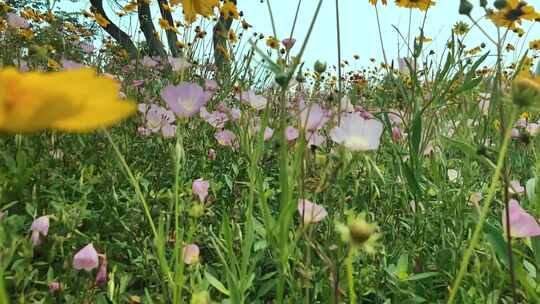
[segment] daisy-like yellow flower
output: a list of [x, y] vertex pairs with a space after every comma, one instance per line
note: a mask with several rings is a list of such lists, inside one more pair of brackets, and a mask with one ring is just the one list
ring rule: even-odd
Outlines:
[[415, 8], [424, 11], [431, 7], [432, 6], [436, 3], [432, 0], [395, 0], [395, 4], [400, 7], [409, 8]]
[[171, 25], [169, 23], [166, 19], [160, 18], [159, 21], [159, 25], [162, 29], [167, 30], [171, 29]]
[[266, 40], [266, 45], [271, 48], [273, 49], [277, 49], [279, 46], [279, 42], [275, 37], [271, 36], [269, 36]]
[[101, 27], [106, 28], [110, 23], [104, 16], [99, 13], [95, 13], [94, 16], [95, 21], [101, 26]]
[[529, 46], [529, 48], [533, 50], [538, 50], [536, 51], [540, 50], [540, 39], [536, 39], [538, 40], [534, 40], [530, 41]]
[[523, 20], [533, 21], [540, 18], [540, 14], [536, 12], [533, 6], [527, 4], [527, 2], [519, 0], [507, 0], [505, 7], [499, 10], [488, 15], [488, 18], [492, 20], [496, 26], [509, 28], [511, 30], [516, 30]]
[[222, 14], [225, 19], [229, 19], [231, 17], [237, 20], [240, 18], [236, 5], [231, 1], [226, 0], [223, 4], [220, 9], [220, 13]]
[[60, 69], [60, 64], [56, 61], [52, 59], [49, 58], [47, 62], [47, 66], [52, 69], [56, 70]]
[[123, 11], [126, 13], [135, 11], [137, 8], [137, 4], [135, 2], [131, 2], [127, 4], [123, 7]]
[[197, 15], [202, 15], [200, 16], [207, 17], [212, 16], [214, 12], [214, 8], [219, 6], [219, 0], [171, 0], [172, 5], [182, 4], [184, 16], [186, 23], [193, 23], [195, 20]]
[[[372, 5], [376, 5], [378, 1], [379, 0], [369, 0], [369, 1]], [[387, 5], [387, 0], [382, 0], [382, 3], [383, 5]]]
[[540, 76], [536, 76], [527, 71], [521, 71], [514, 81], [512, 89], [512, 97], [514, 104], [515, 104], [523, 108], [530, 108], [536, 110], [540, 109]]
[[34, 132], [49, 129], [53, 129], [70, 132], [85, 132], [112, 125], [132, 114], [136, 109], [136, 105], [129, 101], [121, 101], [118, 96], [120, 87], [114, 80], [98, 76], [92, 69], [82, 69], [51, 73], [33, 72], [21, 73], [13, 68], [0, 70], [0, 130], [8, 132]]
[[456, 23], [453, 28], [453, 32], [455, 35], [462, 36], [466, 34], [469, 30], [469, 28], [468, 24], [462, 21], [460, 21]]
[[228, 39], [232, 44], [233, 42], [233, 44], [238, 42], [238, 37], [234, 30], [230, 29], [228, 33]]

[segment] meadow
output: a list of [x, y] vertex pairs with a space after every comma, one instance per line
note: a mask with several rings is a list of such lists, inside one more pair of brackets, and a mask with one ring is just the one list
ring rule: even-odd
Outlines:
[[[295, 17], [287, 37], [277, 37], [274, 9], [282, 0], [261, 1], [273, 29], [270, 33], [255, 32], [241, 10], [242, 0], [89, 0], [82, 12], [52, 1], [0, 0], [0, 296], [0, 304], [15, 303], [232, 303], [540, 303], [540, 158], [537, 138], [540, 131], [540, 43], [525, 30], [540, 20], [540, 7], [533, 0], [455, 0], [461, 20], [453, 20], [442, 50], [426, 50], [432, 39], [425, 34], [424, 27], [402, 26], [393, 33], [404, 47], [399, 58], [392, 58], [384, 42], [379, 13], [392, 6], [425, 17], [443, 0], [368, 0], [378, 22], [370, 26], [381, 38], [371, 42], [381, 52], [368, 66], [353, 68], [362, 54], [343, 59], [342, 41], [352, 38], [341, 35], [340, 13], [348, 4], [335, 0], [337, 41], [328, 43], [336, 52], [335, 62], [304, 60], [324, 0], [317, 0], [308, 20]], [[305, 39], [297, 39], [295, 28], [300, 23], [309, 25]], [[481, 35], [483, 42], [471, 46], [466, 38], [473, 32]], [[297, 1], [296, 17], [303, 6]], [[118, 17], [132, 22], [118, 24]]]

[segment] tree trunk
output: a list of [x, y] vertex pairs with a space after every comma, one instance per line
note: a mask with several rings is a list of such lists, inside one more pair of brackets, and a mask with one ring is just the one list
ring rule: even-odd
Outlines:
[[[166, 32], [168, 45], [172, 55], [177, 58], [180, 53], [180, 49], [177, 43], [178, 43], [177, 34], [171, 30], [167, 30]], [[168, 6], [169, 4], [168, 0], [158, 0], [158, 3], [160, 10], [162, 18], [166, 20], [172, 26], [174, 26], [174, 21], [171, 12], [164, 9], [163, 6]]]
[[[229, 18], [225, 20], [224, 16], [220, 16], [219, 20], [215, 25], [213, 29], [213, 39], [214, 59], [217, 70], [217, 75], [218, 79], [225, 80], [230, 77], [230, 65], [229, 60], [222, 51], [227, 49], [228, 33], [231, 27], [233, 20], [233, 18], [229, 16]], [[231, 0], [236, 5], [238, 0]]]
[[137, 57], [138, 53], [137, 49], [128, 34], [123, 31], [110, 20], [103, 8], [103, 0], [89, 0], [92, 6], [92, 10], [94, 13], [98, 13], [104, 17], [109, 23], [104, 29], [105, 31], [119, 43], [121, 47], [125, 49], [129, 53], [130, 58], [134, 59]]
[[140, 24], [140, 28], [144, 34], [148, 47], [150, 56], [166, 56], [166, 52], [162, 43], [155, 34], [156, 33], [154, 25], [152, 21], [151, 13], [149, 5], [144, 1], [140, 1], [138, 5], [138, 15]]

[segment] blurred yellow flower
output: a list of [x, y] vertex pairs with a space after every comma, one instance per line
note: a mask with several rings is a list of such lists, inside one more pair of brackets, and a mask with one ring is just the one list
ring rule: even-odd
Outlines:
[[214, 12], [214, 8], [219, 6], [219, 0], [172, 0], [170, 4], [175, 5], [181, 3], [183, 8], [184, 18], [187, 23], [193, 23], [195, 20], [197, 15], [200, 15], [206, 17], [212, 16]]
[[226, 0], [223, 4], [220, 9], [220, 13], [222, 14], [225, 19], [229, 19], [231, 17], [235, 19], [239, 19], [240, 16], [239, 15], [236, 5], [231, 1]]
[[94, 16], [95, 21], [101, 26], [101, 27], [106, 28], [110, 23], [104, 16], [99, 13], [95, 13]]
[[530, 49], [535, 50], [540, 50], [540, 39], [536, 39], [538, 40], [534, 40], [530, 41], [529, 46]]
[[[379, 0], [369, 0], [369, 1], [372, 5], [376, 5], [378, 1]], [[387, 4], [387, 0], [382, 0], [382, 4], [385, 5]]]
[[266, 45], [271, 48], [274, 49], [280, 48], [279, 47], [279, 40], [278, 40], [274, 37], [273, 36], [269, 36], [266, 40]]
[[395, 0], [395, 4], [400, 7], [410, 8], [414, 8], [425, 11], [426, 10], [433, 5], [436, 3], [432, 0]]
[[540, 18], [540, 14], [536, 12], [533, 6], [527, 4], [527, 2], [518, 0], [508, 0], [505, 7], [499, 10], [488, 15], [488, 18], [492, 20], [496, 26], [500, 27], [504, 27], [508, 28], [512, 30], [516, 30], [523, 20], [528, 20], [533, 21]]
[[85, 132], [112, 125], [127, 117], [136, 110], [136, 105], [129, 101], [122, 101], [119, 97], [119, 84], [113, 80], [98, 76], [93, 69], [81, 69], [50, 73], [33, 72], [23, 73], [11, 68], [0, 70], [0, 130], [10, 132], [33, 132], [48, 129], [53, 129], [70, 132]]

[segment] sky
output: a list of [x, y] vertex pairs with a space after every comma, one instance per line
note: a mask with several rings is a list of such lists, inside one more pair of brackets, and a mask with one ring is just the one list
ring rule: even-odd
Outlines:
[[[342, 57], [358, 68], [370, 65], [369, 58], [375, 58], [378, 62], [383, 60], [379, 38], [375, 8], [366, 0], [339, 0], [342, 52]], [[411, 21], [411, 37], [419, 36], [419, 29], [424, 17], [423, 12], [396, 7], [392, 0], [388, 0], [389, 4], [385, 6], [379, 5], [379, 13], [384, 46], [389, 60], [396, 60], [399, 54], [403, 57], [406, 51], [403, 39], [399, 36], [397, 28], [403, 37], [407, 37], [409, 17]], [[309, 64], [319, 60], [332, 64], [337, 63], [337, 48], [335, 0], [324, 0], [304, 57]], [[293, 37], [297, 39], [297, 44], [294, 50], [298, 50], [304, 40], [319, 0], [270, 0], [276, 26], [277, 35], [279, 39], [287, 38], [290, 34], [298, 2], [301, 1], [299, 17]], [[428, 11], [424, 35], [434, 40], [426, 47], [441, 53], [449, 37], [453, 25], [460, 20], [471, 22], [464, 16], [458, 15], [459, 0], [437, 0], [437, 4]], [[266, 0], [238, 0], [238, 9], [242, 11], [248, 22], [253, 25], [253, 30], [268, 35], [273, 35], [270, 17]], [[508, 41], [516, 46], [515, 58], [524, 52], [530, 39], [540, 39], [540, 25], [526, 21], [523, 27], [527, 34], [527, 38], [519, 40], [513, 33], [509, 35]], [[488, 41], [478, 29], [474, 27], [464, 43], [471, 48]], [[88, 1], [79, 0], [74, 4], [64, 1], [64, 8], [88, 8]], [[483, 21], [479, 23], [489, 35], [496, 36], [495, 27], [489, 22]], [[483, 11], [477, 5], [478, 1], [472, 0], [476, 6], [472, 13], [473, 18], [481, 18]], [[357, 53], [361, 58], [357, 62], [351, 58]], [[157, 18], [157, 11], [153, 16]]]

